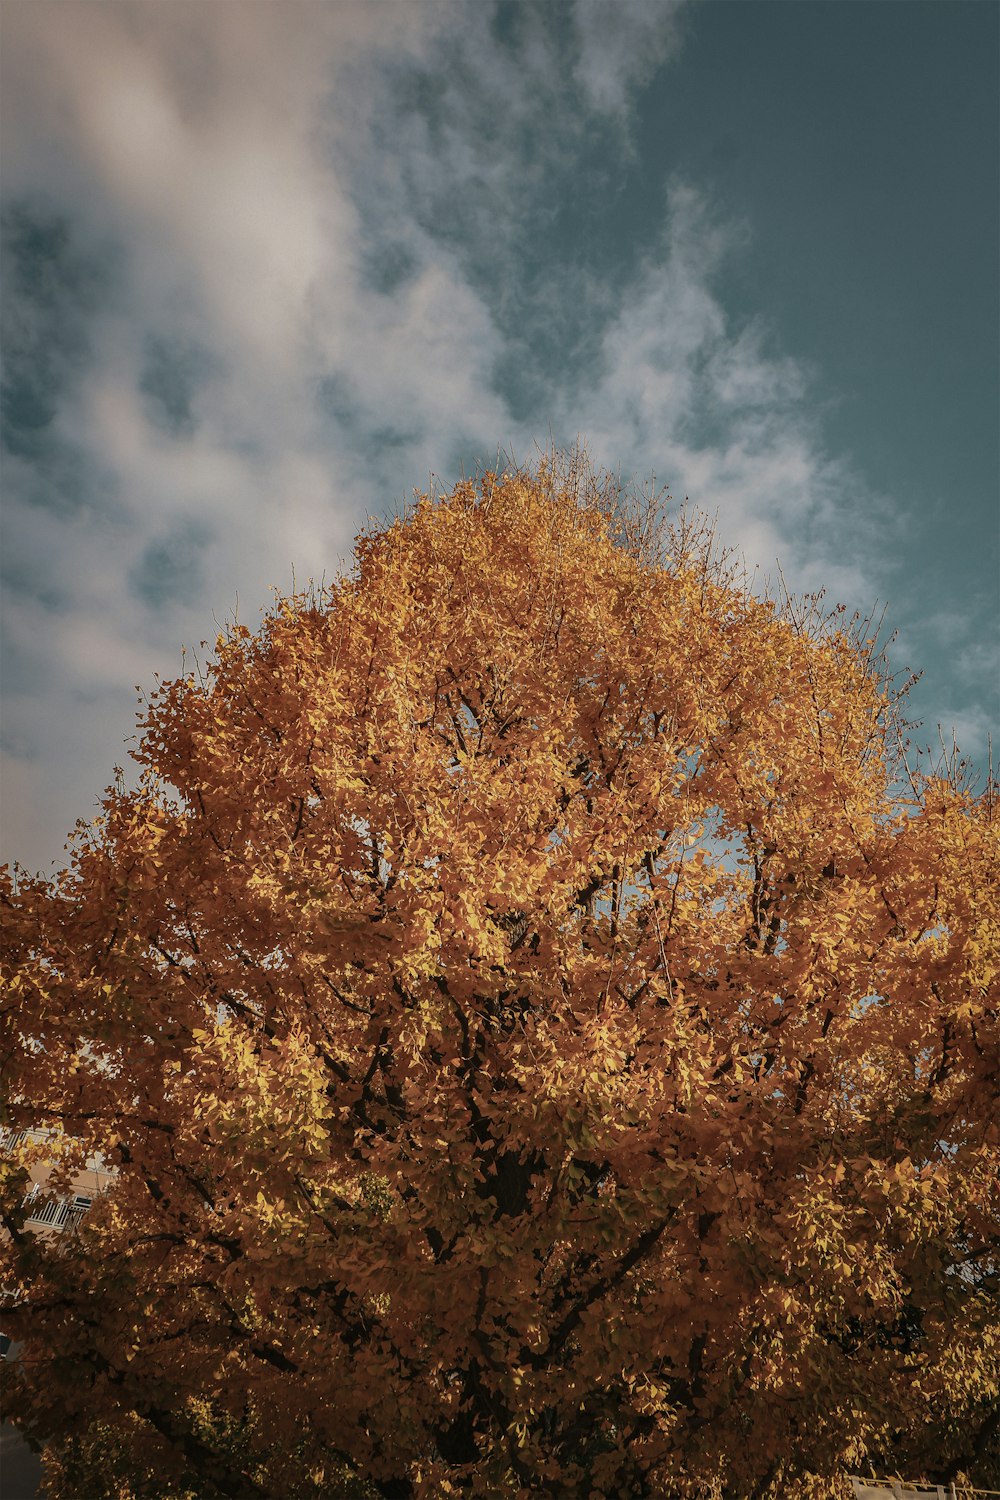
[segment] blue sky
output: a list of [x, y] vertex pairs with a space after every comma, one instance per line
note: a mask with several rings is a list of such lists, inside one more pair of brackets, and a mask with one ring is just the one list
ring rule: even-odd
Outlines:
[[978, 759], [997, 724], [1000, 594], [997, 6], [977, 0], [678, 0], [281, 0], [38, 0], [5, 6], [2, 50], [3, 348], [3, 858], [47, 868], [77, 817], [90, 818], [133, 729], [137, 694], [234, 614], [252, 625], [274, 588], [337, 572], [359, 526], [435, 476], [443, 485], [503, 448], [519, 457], [584, 437], [595, 461], [659, 483], [719, 517], [719, 534], [764, 572], [862, 609], [887, 600], [897, 663], [925, 671], [909, 702], [930, 742], [940, 721]]

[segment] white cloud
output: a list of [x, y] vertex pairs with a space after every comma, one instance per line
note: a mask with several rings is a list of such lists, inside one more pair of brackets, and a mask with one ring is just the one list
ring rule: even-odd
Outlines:
[[[20, 460], [10, 464], [8, 546], [16, 550], [18, 581], [5, 598], [5, 639], [18, 676], [7, 675], [4, 849], [29, 863], [52, 858], [80, 809], [92, 806], [131, 728], [136, 684], [178, 670], [181, 646], [210, 638], [240, 597], [244, 618], [253, 618], [275, 587], [335, 569], [360, 517], [398, 497], [377, 491], [386, 474], [377, 453], [358, 451], [317, 411], [316, 383], [331, 368], [349, 373], [363, 422], [402, 437], [397, 470], [424, 481], [460, 431], [492, 434], [504, 426], [503, 406], [489, 390], [490, 318], [450, 261], [416, 236], [417, 274], [391, 299], [364, 285], [358, 218], [347, 183], [331, 161], [331, 110], [359, 108], [358, 78], [383, 55], [420, 57], [455, 10], [453, 4], [347, 4], [289, 7], [255, 3], [157, 6], [40, 0], [5, 17], [4, 176], [6, 193], [67, 216], [72, 234], [115, 249], [109, 291], [87, 325], [91, 361], [78, 388], [64, 392], [52, 434], [83, 466], [62, 514], [38, 509], [40, 484]], [[139, 386], [152, 334], [206, 348], [215, 363], [191, 399], [191, 433], [169, 437], [155, 425]], [[179, 560], [197, 575], [173, 597], [138, 597], [136, 589], [187, 535]], [[85, 479], [95, 492], [81, 509]], [[205, 537], [198, 556], [189, 537]]]

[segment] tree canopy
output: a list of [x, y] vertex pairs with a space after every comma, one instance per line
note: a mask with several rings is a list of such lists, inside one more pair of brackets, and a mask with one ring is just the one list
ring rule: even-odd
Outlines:
[[[52, 1496], [447, 1496], [666, 1497], [831, 1496], [844, 1470], [882, 1468], [1000, 1485], [998, 838], [995, 796], [942, 769], [907, 772], [895, 692], [869, 626], [747, 585], [697, 525], [672, 525], [578, 461], [485, 474], [360, 535], [352, 569], [331, 586], [279, 598], [258, 630], [229, 626], [207, 667], [158, 685], [142, 716], [139, 785], [110, 788], [98, 823], [78, 828], [68, 868], [53, 880], [8, 877], [5, 899], [6, 1122], [50, 1130], [45, 1147], [24, 1143], [5, 1159], [4, 1326], [22, 1341], [10, 1412], [48, 1451]], [[44, 1241], [24, 1226], [24, 1164], [42, 1148], [56, 1161], [56, 1185], [97, 1152], [116, 1176], [76, 1233]]]

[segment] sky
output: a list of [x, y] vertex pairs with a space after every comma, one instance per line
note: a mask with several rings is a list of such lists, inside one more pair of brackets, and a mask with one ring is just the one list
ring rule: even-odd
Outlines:
[[908, 699], [917, 742], [937, 743], [938, 725], [979, 763], [1000, 720], [1000, 392], [998, 7], [985, 0], [161, 0], [4, 0], [0, 14], [0, 195], [2, 199], [2, 730], [0, 859], [48, 871], [78, 818], [91, 821], [135, 730], [137, 691], [176, 674], [234, 616], [252, 627], [280, 590], [339, 573], [364, 522], [505, 453], [520, 461], [584, 439], [592, 460], [717, 516], [719, 536], [765, 576], [864, 611], [887, 604], [895, 668], [924, 672]]

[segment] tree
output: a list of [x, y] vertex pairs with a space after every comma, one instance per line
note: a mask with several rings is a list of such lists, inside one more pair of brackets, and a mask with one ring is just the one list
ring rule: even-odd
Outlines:
[[11, 1413], [49, 1451], [54, 1494], [234, 1496], [827, 1496], [846, 1468], [881, 1466], [998, 1482], [998, 1094], [996, 797], [942, 771], [906, 775], [895, 692], [868, 626], [753, 592], [696, 526], [656, 527], [656, 513], [571, 459], [528, 470], [488, 474], [359, 537], [353, 571], [329, 588], [279, 599], [256, 633], [234, 624], [219, 638], [211, 667], [159, 685], [143, 716], [138, 789], [117, 783], [56, 881], [12, 879], [7, 889], [7, 1120], [50, 1128], [61, 1173], [98, 1151], [118, 1175], [76, 1233], [44, 1244], [25, 1228], [19, 1197], [26, 1146], [9, 1157], [4, 1282], [14, 1293], [9, 1328], [23, 1343]]

